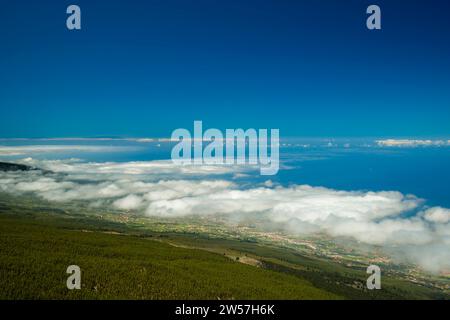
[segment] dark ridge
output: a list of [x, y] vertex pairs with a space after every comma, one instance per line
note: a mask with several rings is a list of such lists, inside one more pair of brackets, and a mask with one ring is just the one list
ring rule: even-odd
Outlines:
[[48, 170], [44, 170], [40, 168], [30, 166], [16, 163], [2, 162], [0, 162], [0, 172], [15, 171], [28, 171], [37, 170], [41, 171], [44, 175], [48, 174], [52, 174], [55, 172]]
[[12, 163], [4, 162], [0, 162], [0, 171], [25, 171], [36, 170], [36, 168], [33, 168], [33, 167], [21, 164]]

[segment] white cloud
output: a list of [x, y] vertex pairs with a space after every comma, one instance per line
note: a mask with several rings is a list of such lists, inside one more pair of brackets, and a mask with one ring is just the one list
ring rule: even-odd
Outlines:
[[104, 146], [74, 145], [29, 145], [25, 146], [0, 146], [0, 156], [8, 156], [27, 155], [31, 155], [41, 153], [52, 153], [75, 152], [121, 152], [126, 150], [130, 150], [130, 147], [124, 146]]
[[450, 210], [445, 208], [439, 207], [434, 207], [424, 211], [424, 218], [429, 221], [439, 223], [448, 223], [450, 220]]
[[120, 209], [127, 210], [131, 210], [138, 209], [142, 204], [142, 198], [133, 194], [131, 194], [127, 196], [118, 200], [114, 201], [113, 205], [118, 208]]
[[196, 165], [176, 165], [170, 160], [141, 161], [131, 162], [108, 162], [98, 163], [92, 162], [86, 163], [77, 159], [63, 160], [39, 160], [31, 158], [27, 158], [20, 161], [21, 163], [56, 172], [80, 175], [85, 175], [92, 178], [100, 175], [102, 179], [123, 177], [125, 175], [137, 176], [138, 175], [145, 175], [147, 178], [152, 177], [160, 178], [161, 176], [168, 175], [172, 178], [176, 175], [214, 175], [231, 174], [239, 172], [245, 172], [251, 170], [256, 170], [260, 168], [241, 165], [204, 165], [200, 166]]
[[409, 139], [388, 139], [384, 140], [377, 140], [376, 142], [378, 146], [387, 147], [419, 147], [440, 146], [449, 146], [450, 144], [450, 140], [429, 140]]

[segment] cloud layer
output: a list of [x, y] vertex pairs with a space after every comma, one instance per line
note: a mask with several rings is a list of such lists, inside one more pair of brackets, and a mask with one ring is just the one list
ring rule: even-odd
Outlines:
[[336, 237], [347, 237], [363, 243], [383, 246], [390, 250], [401, 251], [409, 259], [430, 271], [450, 270], [450, 209], [438, 207], [426, 208], [422, 199], [394, 191], [384, 192], [343, 191], [305, 185], [282, 186], [268, 182], [262, 185], [244, 183], [232, 177], [244, 175], [248, 168], [227, 166], [178, 166], [169, 161], [134, 162], [120, 163], [87, 163], [74, 160], [64, 160], [43, 161], [27, 158], [21, 162], [52, 171], [54, 174], [43, 174], [39, 171], [17, 172], [0, 172], [0, 191], [17, 194], [29, 192], [49, 201], [87, 201], [94, 206], [110, 206], [117, 209], [140, 212], [150, 216], [173, 217], [192, 215], [220, 215], [234, 219], [257, 219], [265, 224], [299, 235], [321, 232]]
[[443, 146], [450, 146], [450, 140], [429, 140], [407, 139], [387, 139], [385, 140], [377, 140], [376, 142], [378, 146], [385, 147], [428, 147], [432, 146], [436, 147]]
[[91, 145], [93, 146], [85, 145], [28, 145], [24, 146], [0, 146], [0, 156], [8, 156], [29, 155], [43, 153], [52, 153], [75, 152], [97, 152], [95, 153], [104, 152], [119, 152], [127, 150], [130, 150], [130, 147], [124, 146], [105, 146]]

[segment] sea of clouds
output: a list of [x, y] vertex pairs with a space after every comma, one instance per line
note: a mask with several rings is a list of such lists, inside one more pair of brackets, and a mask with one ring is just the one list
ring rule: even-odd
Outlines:
[[87, 201], [93, 206], [103, 206], [140, 213], [150, 216], [166, 217], [226, 215], [233, 219], [256, 217], [264, 220], [267, 225], [273, 224], [292, 234], [303, 235], [320, 232], [335, 237], [347, 237], [365, 244], [382, 246], [389, 250], [399, 252], [410, 261], [418, 264], [430, 272], [450, 270], [450, 209], [438, 207], [427, 207], [425, 201], [413, 195], [407, 195], [394, 191], [373, 192], [369, 191], [344, 191], [306, 185], [281, 185], [270, 182], [249, 184], [240, 178], [253, 173], [254, 168], [238, 166], [182, 166], [173, 164], [170, 160], [139, 162], [83, 162], [77, 159], [63, 160], [39, 160], [27, 157], [18, 162], [50, 171], [46, 173], [39, 170], [7, 172], [0, 172], [0, 191], [15, 194], [31, 193], [46, 200], [57, 202], [78, 201]]

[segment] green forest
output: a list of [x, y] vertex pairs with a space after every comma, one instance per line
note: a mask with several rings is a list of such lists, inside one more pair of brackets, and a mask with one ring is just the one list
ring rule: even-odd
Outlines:
[[[59, 226], [56, 219], [53, 226], [27, 218], [20, 218], [2, 214], [0, 218], [0, 299], [7, 299], [306, 299], [335, 299], [339, 296], [314, 287], [310, 283], [295, 276], [246, 265], [217, 254], [195, 249], [179, 248], [148, 238], [131, 235], [112, 234], [82, 230], [73, 230]], [[82, 272], [82, 290], [68, 290], [66, 286], [66, 268], [71, 264], [79, 265]]]

